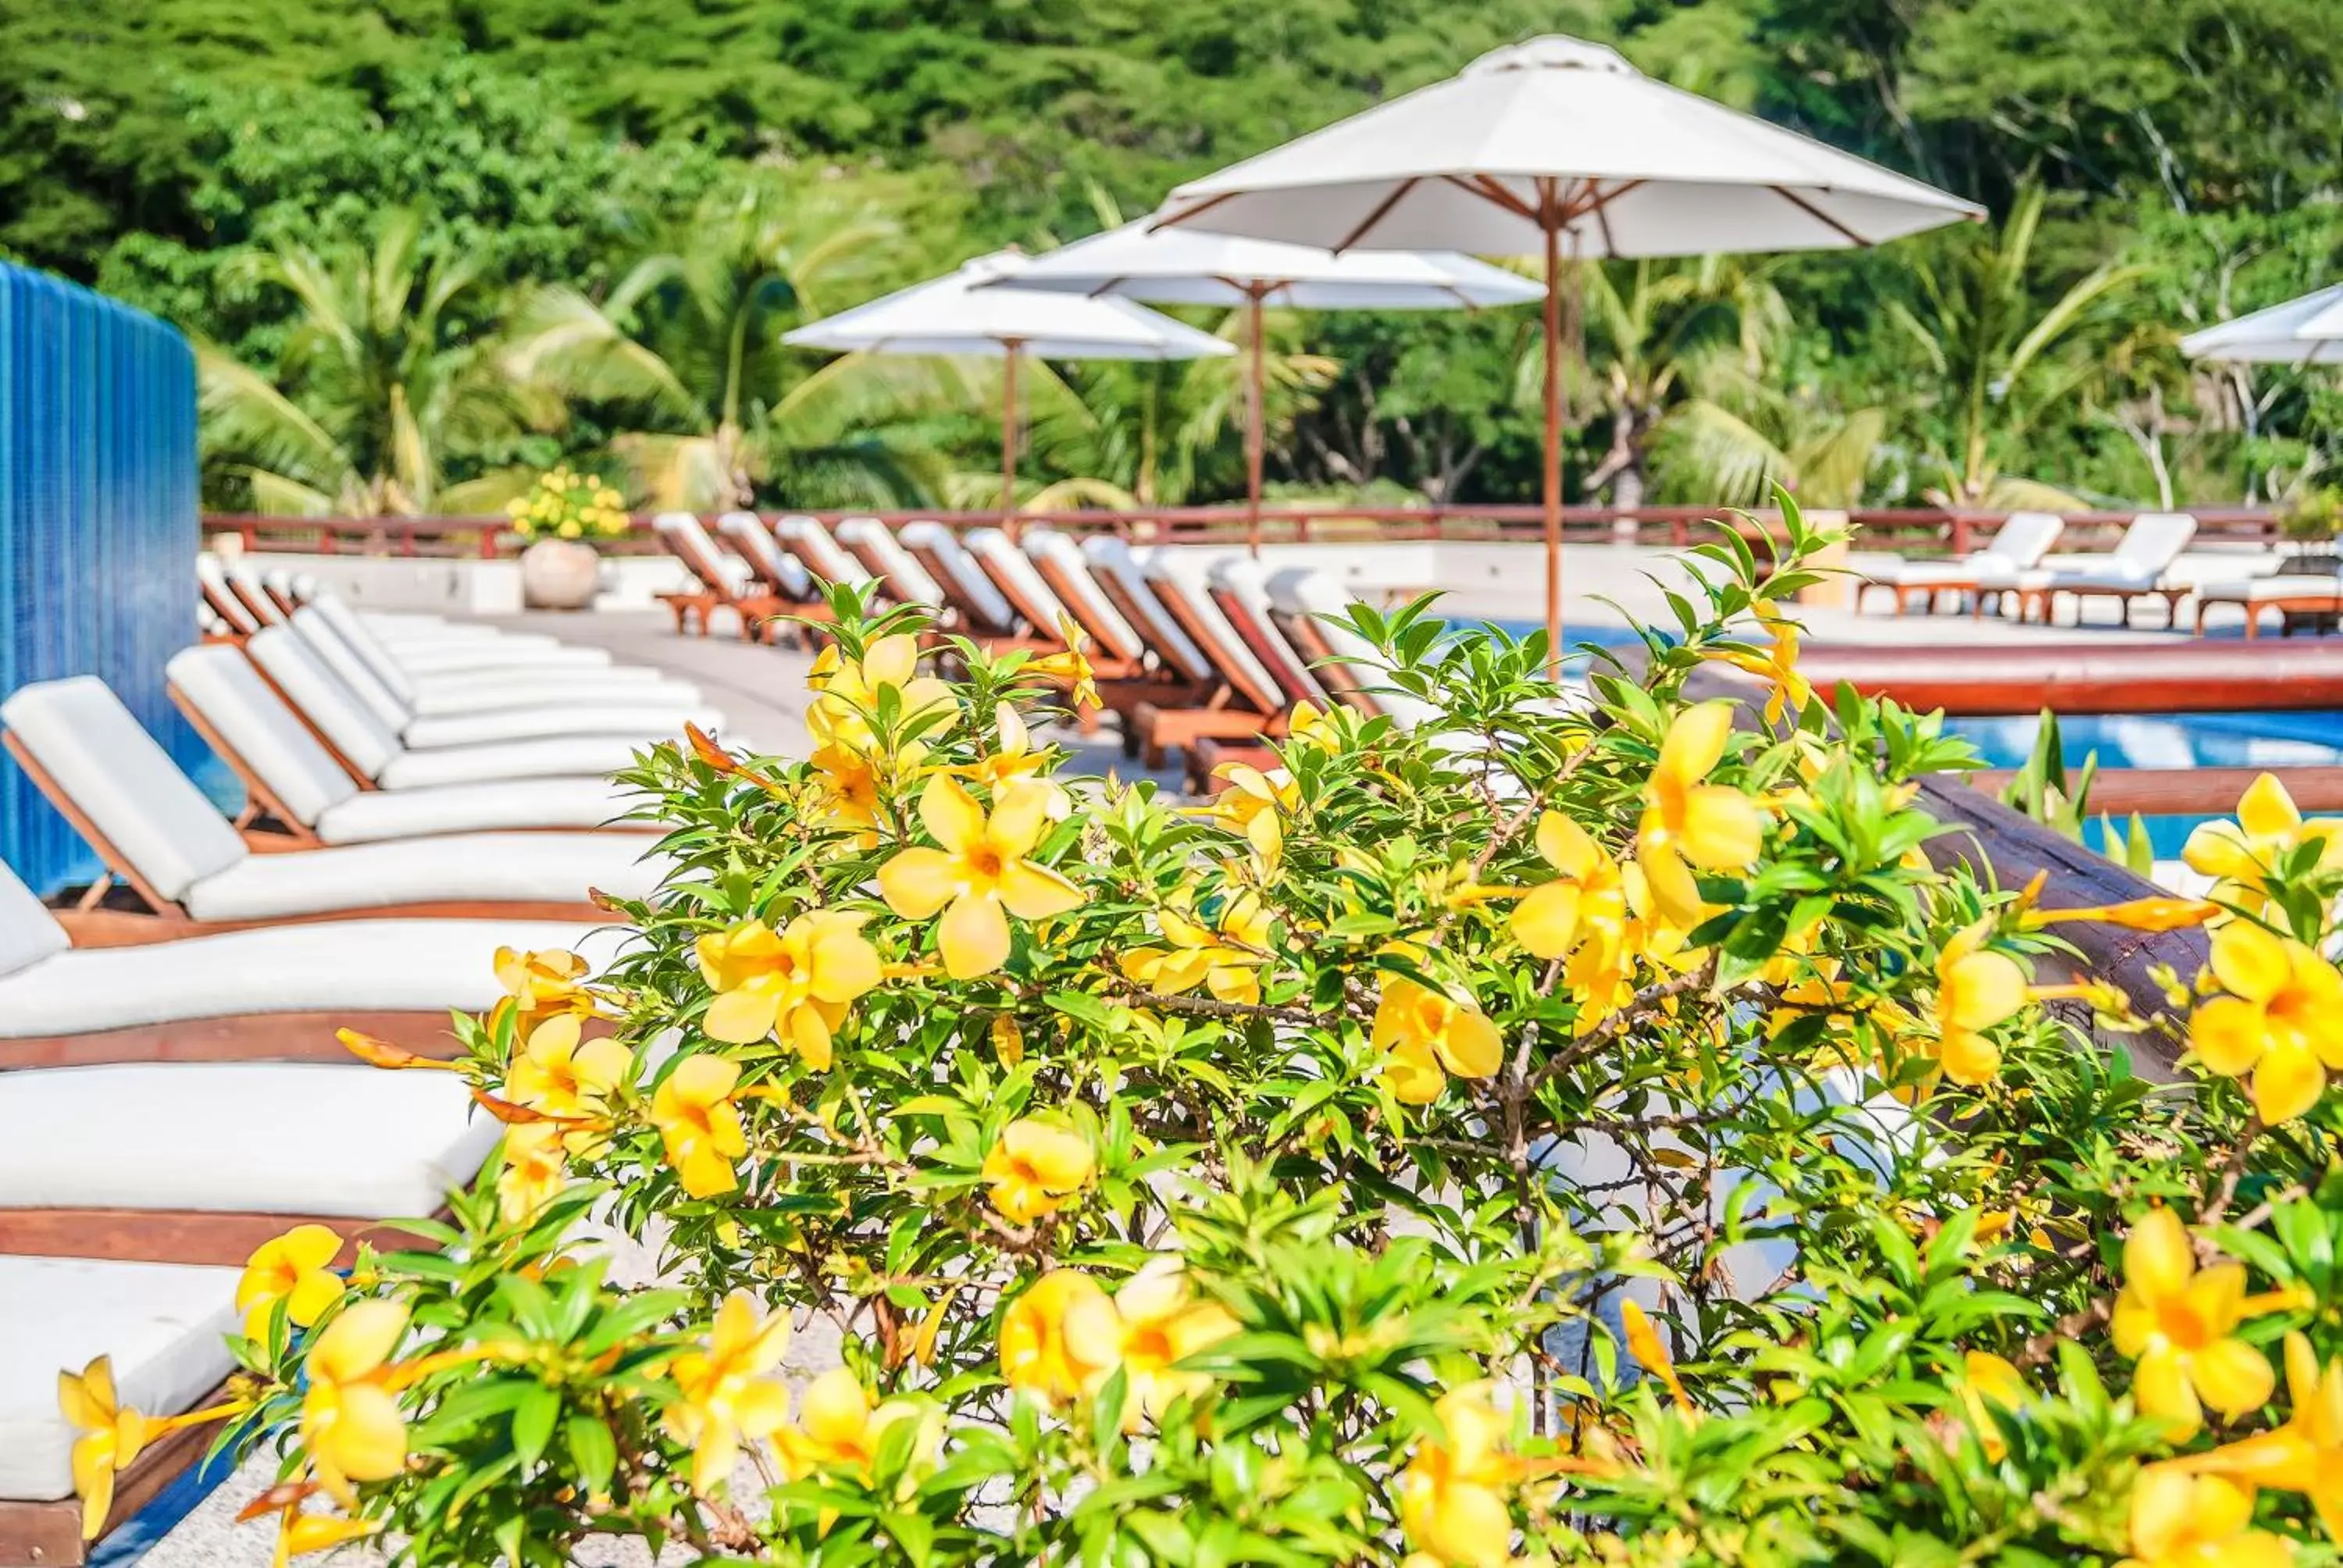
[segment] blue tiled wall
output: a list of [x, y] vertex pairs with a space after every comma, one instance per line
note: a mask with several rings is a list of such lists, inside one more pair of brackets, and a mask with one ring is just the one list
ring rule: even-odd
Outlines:
[[[48, 276], [0, 264], [0, 694], [34, 680], [89, 672], [103, 677], [171, 753], [196, 772], [208, 756], [164, 694], [163, 663], [195, 638], [195, 559], [199, 530], [195, 364], [186, 340], [158, 319]], [[44, 893], [92, 874], [96, 859], [12, 762], [0, 758], [0, 857]]]

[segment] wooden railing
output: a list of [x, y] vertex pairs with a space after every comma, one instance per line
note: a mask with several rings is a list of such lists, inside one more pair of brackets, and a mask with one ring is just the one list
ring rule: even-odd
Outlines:
[[[234, 535], [246, 551], [494, 559], [511, 553], [519, 544], [504, 518], [315, 518], [215, 514], [203, 519], [206, 536]], [[1272, 543], [1323, 541], [1527, 541], [1541, 536], [1544, 514], [1534, 504], [1445, 507], [1366, 508], [1333, 506], [1275, 507], [1262, 511], [1262, 538]], [[1750, 537], [1778, 528], [1777, 513], [1736, 514], [1718, 507], [1659, 507], [1626, 510], [1582, 505], [1564, 510], [1564, 538], [1575, 543], [1620, 542], [1682, 547], [1728, 525]], [[1855, 548], [1914, 555], [1960, 554], [1980, 547], [2006, 514], [1914, 508], [1855, 510]], [[1110, 530], [1141, 542], [1227, 542], [1244, 537], [1248, 514], [1238, 506], [1178, 508], [1128, 514], [1095, 510], [1022, 514], [1020, 521], [1079, 531]], [[2275, 515], [2260, 508], [2194, 508], [2201, 540], [2262, 544], [2279, 537]], [[2075, 549], [2112, 543], [2134, 513], [2105, 511], [2069, 514], [2062, 546]], [[833, 523], [846, 517], [870, 516], [891, 527], [926, 518], [961, 527], [996, 524], [997, 512], [832, 512], [807, 513]], [[598, 542], [608, 554], [660, 554], [648, 516], [639, 516], [622, 537]]]

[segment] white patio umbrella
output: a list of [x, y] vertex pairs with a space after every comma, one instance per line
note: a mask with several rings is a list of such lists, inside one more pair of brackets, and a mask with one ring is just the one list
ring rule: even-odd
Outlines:
[[782, 340], [789, 345], [841, 350], [910, 355], [998, 357], [1004, 360], [1001, 510], [1004, 522], [1014, 528], [1019, 361], [1023, 357], [1171, 360], [1232, 354], [1232, 345], [1121, 298], [1093, 298], [1009, 286], [986, 286], [1014, 276], [1031, 263], [1016, 252], [1001, 252], [967, 262], [950, 275], [904, 289], [791, 331]]
[[1161, 305], [1242, 307], [1248, 313], [1247, 437], [1248, 549], [1259, 552], [1263, 459], [1263, 313], [1268, 305], [1303, 309], [1422, 309], [1472, 308], [1526, 302], [1541, 296], [1540, 287], [1517, 275], [1453, 252], [1362, 251], [1341, 255], [1321, 248], [1183, 228], [1155, 228], [1141, 219], [1035, 257], [1015, 276], [1017, 286], [1129, 298]]
[[2297, 365], [2343, 363], [2343, 283], [2190, 335], [2181, 340], [2180, 350], [2189, 357], [2232, 363], [2282, 363]]
[[1865, 246], [1983, 213], [1973, 205], [1799, 135], [1644, 76], [1610, 47], [1550, 35], [1485, 54], [1458, 76], [1404, 95], [1175, 190], [1154, 223], [1327, 246], [1334, 250], [1444, 248], [1483, 255], [1543, 254], [1546, 277], [1544, 498], [1549, 633], [1560, 638], [1562, 259], [1642, 256]]

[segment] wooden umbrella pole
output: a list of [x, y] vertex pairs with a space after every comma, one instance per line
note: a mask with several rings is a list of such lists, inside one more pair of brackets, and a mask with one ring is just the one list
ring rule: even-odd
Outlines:
[[1543, 492], [1546, 579], [1546, 624], [1550, 645], [1549, 674], [1558, 679], [1561, 658], [1562, 611], [1561, 527], [1562, 486], [1561, 321], [1562, 282], [1560, 249], [1560, 216], [1550, 180], [1545, 180], [1539, 206], [1544, 232], [1546, 286], [1544, 325], [1544, 408]]
[[1261, 551], [1262, 513], [1265, 450], [1264, 417], [1263, 291], [1256, 283], [1247, 287], [1248, 336], [1251, 362], [1248, 370], [1248, 395], [1246, 449], [1248, 481], [1248, 550], [1256, 560]]
[[1017, 341], [1005, 341], [1003, 398], [1001, 509], [1004, 528], [1013, 542], [1019, 536], [1014, 497], [1017, 458], [1018, 371], [1020, 350]]

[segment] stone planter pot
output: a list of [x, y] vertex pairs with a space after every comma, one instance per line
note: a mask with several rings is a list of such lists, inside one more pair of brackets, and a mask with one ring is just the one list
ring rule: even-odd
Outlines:
[[590, 608], [599, 589], [600, 558], [592, 546], [578, 541], [548, 538], [530, 544], [519, 556], [525, 607], [538, 609], [578, 610]]

